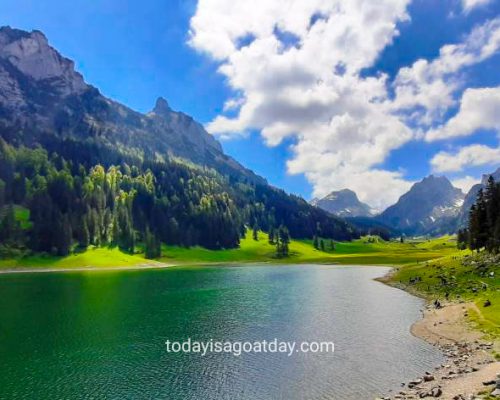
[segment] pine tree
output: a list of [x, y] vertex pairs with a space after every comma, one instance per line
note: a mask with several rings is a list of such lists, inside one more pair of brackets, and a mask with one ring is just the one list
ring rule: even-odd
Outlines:
[[258, 229], [259, 229], [256, 221], [253, 226], [253, 240], [258, 241]]
[[313, 244], [314, 248], [318, 250], [319, 248], [319, 240], [317, 235], [315, 235], [313, 239]]
[[152, 259], [161, 257], [161, 244], [157, 237], [150, 232], [149, 228], [146, 228], [145, 239], [144, 243], [145, 247], [145, 257], [148, 259]]
[[0, 222], [0, 242], [5, 243], [12, 246], [20, 245], [21, 233], [21, 229], [19, 221], [16, 221], [14, 208], [12, 204], [5, 208], [7, 209], [3, 218]]
[[330, 249], [331, 251], [335, 251], [335, 244], [333, 240], [330, 240]]
[[491, 252], [498, 248], [498, 244], [495, 239], [495, 228], [497, 217], [499, 213], [500, 205], [500, 198], [498, 194], [498, 186], [495, 182], [494, 178], [490, 176], [487, 183], [484, 196], [485, 210], [485, 227], [487, 230], [487, 234], [484, 239], [486, 249]]
[[275, 243], [275, 234], [274, 229], [271, 225], [269, 232], [269, 244], [274, 245]]
[[460, 229], [457, 234], [457, 248], [461, 250], [467, 248], [468, 242], [468, 233], [467, 229]]
[[478, 238], [480, 234], [480, 228], [479, 215], [476, 204], [471, 206], [469, 214], [469, 248], [474, 251], [479, 249]]
[[70, 253], [72, 241], [72, 230], [70, 222], [68, 215], [63, 215], [57, 212], [55, 226], [56, 228], [54, 234], [54, 249], [57, 255], [62, 256], [66, 256]]
[[324, 253], [325, 249], [325, 244], [323, 239], [321, 239], [320, 244], [321, 251], [323, 251]]
[[283, 225], [281, 225], [278, 230], [275, 241], [276, 241], [276, 253], [278, 257], [287, 257], [289, 253], [289, 249], [290, 237], [289, 232], [287, 227]]
[[4, 206], [5, 202], [6, 186], [5, 182], [1, 179], [0, 180], [0, 209]]
[[85, 249], [89, 246], [90, 242], [90, 237], [86, 219], [84, 218], [82, 222], [81, 227], [79, 233], [79, 247], [83, 249]]
[[488, 240], [489, 230], [487, 214], [487, 201], [483, 189], [480, 189], [478, 195], [476, 204], [477, 222], [478, 226], [477, 230], [476, 245], [478, 250], [486, 246]]

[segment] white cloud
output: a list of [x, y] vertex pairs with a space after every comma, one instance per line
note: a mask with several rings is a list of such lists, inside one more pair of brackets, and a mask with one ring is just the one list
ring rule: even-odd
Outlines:
[[484, 6], [490, 3], [491, 3], [492, 0], [462, 0], [462, 5], [464, 12], [468, 13], [469, 12], [473, 9], [475, 8]]
[[451, 181], [454, 187], [461, 189], [464, 193], [468, 193], [472, 187], [473, 186], [481, 181], [481, 179], [480, 178], [476, 178], [469, 176], [463, 176], [465, 177], [453, 179], [452, 181]]
[[410, 67], [401, 68], [394, 82], [395, 98], [393, 104], [394, 110], [398, 111], [407, 110], [412, 111], [409, 118], [420, 124], [429, 125], [437, 119], [441, 118], [448, 109], [455, 104], [454, 93], [464, 84], [458, 74], [463, 68], [480, 63], [495, 54], [500, 48], [500, 18], [496, 18], [476, 27], [465, 39], [462, 43], [446, 45], [440, 49], [439, 57], [430, 62], [421, 58]]
[[[398, 33], [396, 27], [397, 22], [407, 19], [406, 7], [410, 0], [385, 0], [374, 2], [370, 0], [336, 1], [315, 0], [305, 1], [282, 0], [268, 1], [200, 0], [196, 13], [191, 22], [191, 46], [221, 62], [219, 71], [227, 77], [229, 85], [240, 95], [238, 99], [239, 113], [234, 119], [221, 114], [207, 126], [209, 131], [223, 137], [242, 134], [251, 129], [259, 130], [268, 145], [277, 145], [286, 137], [293, 137], [297, 144], [292, 147], [294, 156], [288, 163], [289, 173], [304, 173], [314, 186], [315, 194], [325, 194], [334, 189], [349, 187], [357, 191], [360, 197], [374, 206], [386, 206], [408, 186], [399, 173], [375, 169], [392, 150], [412, 139], [412, 133], [396, 116], [391, 116], [387, 104], [386, 76], [360, 78], [360, 71], [374, 62], [381, 51]], [[379, 175], [389, 190], [380, 191], [380, 183], [366, 177]], [[297, 38], [291, 43], [282, 42], [280, 32]], [[243, 47], [239, 46], [244, 38], [252, 38]]]
[[431, 164], [435, 172], [452, 172], [461, 171], [467, 167], [500, 164], [500, 148], [492, 148], [484, 145], [477, 144], [463, 147], [455, 153], [446, 152], [444, 151], [440, 152], [433, 157], [431, 161]]
[[500, 132], [500, 86], [492, 88], [467, 89], [464, 93], [461, 100], [460, 108], [457, 114], [451, 118], [444, 124], [435, 129], [429, 131], [426, 135], [426, 140], [431, 141], [440, 140], [470, 135], [480, 129], [491, 129]]
[[462, 43], [443, 47], [437, 60], [431, 62], [423, 60], [401, 70], [394, 84], [395, 98], [390, 95], [388, 78], [385, 74], [369, 77], [362, 76], [361, 71], [374, 63], [384, 48], [398, 35], [397, 24], [408, 19], [406, 9], [411, 0], [253, 0], [199, 0], [196, 12], [191, 21], [189, 45], [220, 63], [219, 71], [236, 94], [235, 99], [228, 99], [224, 111], [233, 111], [218, 116], [206, 126], [210, 132], [223, 138], [230, 138], [257, 129], [269, 146], [277, 145], [287, 138], [293, 138], [292, 157], [287, 163], [288, 171], [293, 174], [303, 173], [314, 186], [314, 196], [321, 196], [333, 190], [347, 187], [356, 191], [361, 199], [375, 207], [382, 208], [394, 202], [411, 185], [401, 172], [384, 170], [381, 166], [392, 151], [422, 136], [420, 126], [416, 130], [408, 127], [408, 114], [417, 115], [417, 120], [424, 121], [417, 109], [423, 108], [426, 115], [433, 120], [454, 104], [453, 93], [459, 86], [457, 75], [460, 69], [485, 59], [495, 53], [500, 45], [500, 19], [491, 21], [473, 31]]

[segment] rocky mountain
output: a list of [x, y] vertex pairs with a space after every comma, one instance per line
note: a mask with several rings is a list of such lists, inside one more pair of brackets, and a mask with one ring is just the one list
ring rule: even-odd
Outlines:
[[0, 30], [0, 131], [3, 138], [11, 143], [29, 145], [40, 144], [46, 146], [53, 140], [92, 140], [98, 147], [118, 149], [124, 154], [160, 160], [170, 157], [179, 157], [200, 165], [212, 167], [224, 174], [246, 177], [249, 181], [265, 184], [265, 180], [244, 167], [230, 157], [224, 154], [220, 145], [203, 127], [191, 117], [181, 112], [173, 111], [165, 99], [159, 97], [153, 110], [146, 114], [139, 113], [102, 95], [99, 90], [85, 82], [82, 75], [75, 71], [74, 62], [62, 56], [51, 46], [41, 31], [28, 32], [3, 26]]
[[[199, 245], [216, 249], [237, 247], [241, 235], [247, 227], [256, 224], [265, 231], [278, 229], [294, 238], [313, 238], [319, 224], [324, 235], [336, 240], [348, 240], [359, 236], [359, 232], [349, 223], [309, 204], [303, 199], [268, 185], [266, 181], [224, 153], [218, 141], [190, 116], [172, 109], [164, 98], [159, 98], [150, 113], [140, 113], [104, 96], [75, 70], [73, 62], [59, 54], [40, 31], [27, 32], [3, 26], [0, 30], [0, 190], [0, 208], [11, 203], [27, 208], [33, 220], [33, 229], [12, 245], [34, 251], [50, 251], [65, 256], [76, 243], [84, 247], [90, 244], [115, 243], [130, 252], [137, 238], [147, 244], [155, 254], [160, 243], [190, 246]], [[95, 178], [96, 185], [86, 185]]]
[[387, 209], [377, 217], [377, 219], [407, 234], [415, 235], [430, 234], [435, 235], [455, 232], [460, 211], [464, 202], [464, 195], [462, 191], [454, 187], [446, 177], [436, 177], [432, 175], [425, 178], [420, 182], [414, 184], [408, 192], [400, 197], [397, 203]]
[[310, 203], [340, 217], [364, 217], [373, 215], [373, 211], [370, 206], [364, 203], [359, 200], [356, 193], [348, 189], [344, 189], [339, 191], [333, 191], [322, 199], [313, 199]]
[[460, 211], [458, 222], [458, 227], [461, 228], [466, 226], [468, 222], [470, 207], [475, 203], [480, 189], [484, 189], [490, 176], [493, 176], [496, 182], [500, 182], [500, 167], [496, 171], [490, 174], [484, 174], [482, 177], [481, 183], [474, 185], [469, 191], [465, 197], [463, 205]]

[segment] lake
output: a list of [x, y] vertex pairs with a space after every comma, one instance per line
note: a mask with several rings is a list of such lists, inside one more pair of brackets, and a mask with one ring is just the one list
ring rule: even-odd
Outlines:
[[[170, 268], [165, 270], [52, 273], [0, 275], [0, 399], [15, 399], [301, 399], [370, 400], [431, 369], [442, 362], [442, 356], [438, 350], [410, 334], [409, 328], [420, 316], [423, 300], [372, 280], [388, 272], [388, 267], [342, 267], [317, 265], [263, 266], [234, 266], [229, 267]], [[246, 341], [278, 340], [289, 341], [334, 341], [335, 352], [282, 354], [274, 353], [246, 353], [238, 357], [228, 353], [190, 354], [166, 352], [165, 341], [197, 340]]]

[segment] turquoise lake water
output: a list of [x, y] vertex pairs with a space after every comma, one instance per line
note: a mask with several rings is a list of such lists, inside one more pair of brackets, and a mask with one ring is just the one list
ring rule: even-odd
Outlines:
[[[355, 400], [372, 399], [429, 370], [443, 360], [439, 351], [409, 333], [409, 328], [420, 316], [422, 300], [373, 280], [387, 272], [387, 267], [342, 267], [311, 265], [269, 266], [235, 266], [230, 267], [174, 268], [166, 270], [21, 274], [0, 276], [0, 399], [326, 399]], [[251, 341], [276, 339], [286, 341], [334, 341], [335, 353], [295, 353], [291, 356], [273, 353], [244, 354], [238, 357], [230, 354], [187, 354], [166, 352], [165, 340], [187, 340]]]

